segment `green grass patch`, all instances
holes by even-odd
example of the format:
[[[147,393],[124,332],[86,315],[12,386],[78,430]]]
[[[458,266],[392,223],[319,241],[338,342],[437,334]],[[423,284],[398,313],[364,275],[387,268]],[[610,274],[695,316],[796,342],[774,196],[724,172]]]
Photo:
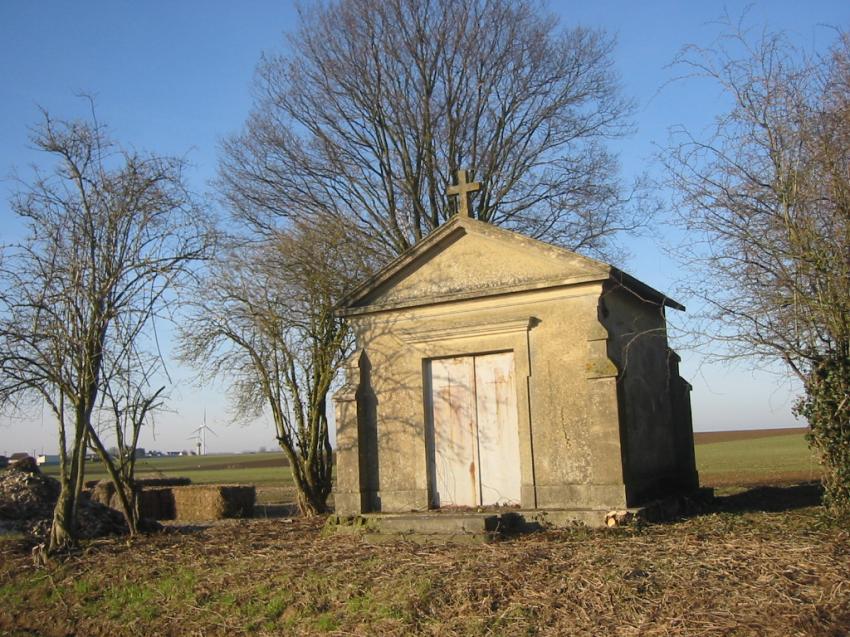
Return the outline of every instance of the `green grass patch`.
[[[277,586],[263,584],[247,593],[248,601],[244,603],[238,603],[238,596],[231,597],[232,603],[238,605],[238,614],[242,616],[252,629],[260,627],[273,625],[293,604],[294,598],[291,590]]]
[[[332,613],[323,613],[316,617],[314,622],[317,630],[324,632],[330,632],[336,630],[339,626],[339,622]]]
[[[128,584],[113,584],[102,598],[102,607],[109,618],[116,619],[121,618],[125,615],[149,620],[156,617],[157,611],[156,597],[153,587],[148,584],[140,584],[130,583]]]
[[[807,478],[814,480],[820,478],[820,469],[816,458],[810,450],[804,436],[800,434],[788,434],[753,439],[702,444],[695,447],[698,470],[704,482],[708,478],[728,484],[738,481],[769,480],[794,479]]]
[[[397,604],[391,599],[378,599],[370,591],[360,595],[356,595],[348,599],[345,603],[345,607],[346,613],[356,616],[360,618],[383,619],[402,619],[406,617],[405,609],[401,606]]]
[[[199,469],[183,469],[166,475],[170,477],[187,477],[191,479],[193,484],[262,484],[291,482],[289,468],[268,468],[254,469],[250,468],[236,469],[215,469],[211,470]],[[137,478],[156,477],[164,477],[162,473],[137,472]]]
[[[844,635],[850,592],[846,585],[846,526],[814,525],[819,512],[813,501],[794,503],[797,487],[785,487],[732,490],[699,515],[670,523],[615,530],[547,531],[487,545],[424,546],[403,542],[369,545],[351,535],[325,536],[320,521],[302,519],[287,523],[259,520],[183,533],[161,534],[130,543],[118,538],[88,543],[70,559],[33,571],[29,552],[0,548],[0,634],[42,634],[46,629],[59,634],[224,634],[468,635],[602,634],[626,625],[628,634],[640,632],[685,637],[716,627],[712,634],[757,634]],[[734,501],[750,491],[763,494],[750,502]]]
[[[28,577],[22,577],[10,582],[0,585],[0,608],[12,608],[25,605],[30,598],[47,597],[50,591],[46,576],[36,574],[32,575],[28,574]]]
[[[161,613],[162,607],[177,606],[195,601],[194,591],[197,577],[194,571],[182,567],[172,573],[146,580],[114,582],[97,597],[90,597],[88,601],[90,609],[105,613],[110,619],[119,620],[133,618],[140,618],[150,620],[157,618]],[[91,590],[90,584],[82,586],[86,591]]]

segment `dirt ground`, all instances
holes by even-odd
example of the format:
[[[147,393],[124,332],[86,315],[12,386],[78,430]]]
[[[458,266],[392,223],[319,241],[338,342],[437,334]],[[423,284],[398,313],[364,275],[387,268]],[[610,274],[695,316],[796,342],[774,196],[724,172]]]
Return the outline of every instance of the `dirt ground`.
[[[620,636],[847,635],[850,630],[850,537],[846,528],[825,521],[817,504],[820,491],[815,483],[730,491],[707,508],[672,523],[622,529],[547,531],[484,545],[421,545],[400,541],[371,546],[356,536],[323,533],[322,520],[272,518],[173,528],[134,540],[115,538],[87,542],[80,552],[45,569],[34,569],[23,541],[0,541],[0,635],[236,635],[249,634],[410,635],[615,635]]]

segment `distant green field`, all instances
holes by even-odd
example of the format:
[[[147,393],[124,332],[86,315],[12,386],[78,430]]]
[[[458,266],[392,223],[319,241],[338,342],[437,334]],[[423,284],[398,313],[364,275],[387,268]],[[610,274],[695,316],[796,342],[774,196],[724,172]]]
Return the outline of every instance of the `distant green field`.
[[[744,440],[736,440],[695,445],[698,470],[703,484],[730,484],[798,480],[817,480],[820,476],[820,469],[816,459],[811,452],[803,435],[797,433]]]
[[[287,484],[291,481],[290,473],[283,454],[279,452],[267,453],[169,457],[140,458],[136,464],[136,474],[138,478],[158,477],[187,477],[197,484],[212,483],[275,484]],[[99,461],[87,463],[86,474],[87,478],[92,480],[105,478],[106,474]],[[42,467],[46,474],[55,475],[58,471],[58,467],[54,465]]]
[[[794,433],[749,439],[697,444],[695,448],[698,468],[702,483],[708,485],[726,485],[795,480],[816,480],[821,476],[818,463],[811,453],[802,434]],[[286,486],[292,481],[282,452],[267,453],[173,457],[140,459],[137,463],[137,477],[188,477],[195,483],[235,483]],[[87,480],[107,477],[99,462],[89,462],[87,468]],[[57,466],[43,467],[46,473],[56,475]]]

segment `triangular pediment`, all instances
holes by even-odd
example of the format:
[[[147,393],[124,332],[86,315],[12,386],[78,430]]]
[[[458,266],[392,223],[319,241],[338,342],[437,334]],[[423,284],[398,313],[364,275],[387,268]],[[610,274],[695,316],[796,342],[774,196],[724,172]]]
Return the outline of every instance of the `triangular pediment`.
[[[375,309],[410,306],[506,293],[515,291],[607,279],[612,269],[609,265],[551,245],[472,219],[456,217],[347,296],[340,305],[349,312],[370,308]]]

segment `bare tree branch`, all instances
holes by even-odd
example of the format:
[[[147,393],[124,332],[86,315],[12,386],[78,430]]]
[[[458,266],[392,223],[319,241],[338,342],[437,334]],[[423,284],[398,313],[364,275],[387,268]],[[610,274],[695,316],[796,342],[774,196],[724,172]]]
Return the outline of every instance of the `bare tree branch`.
[[[181,357],[212,377],[226,378],[230,382],[235,412],[247,417],[268,413],[274,424],[277,439],[288,459],[304,514],[324,513],[331,488],[332,456],[329,442],[326,403],[337,373],[351,349],[353,337],[346,325],[334,315],[334,304],[352,282],[365,275],[369,267],[362,252],[352,250],[348,232],[337,224],[319,228],[312,224],[268,237],[264,242],[235,242],[212,264],[207,277],[199,283],[192,304],[192,315],[181,332]]]
[[[646,221],[646,200],[625,191],[618,179],[618,159],[606,149],[606,141],[628,134],[632,103],[623,98],[611,58],[614,41],[600,31],[581,28],[564,29],[535,2],[524,0],[352,0],[317,4],[301,13],[302,26],[290,41],[291,54],[264,56],[257,70],[255,107],[242,133],[224,141],[219,184],[229,206],[244,221],[263,234],[293,219],[303,221],[325,216],[346,220],[387,259],[403,251],[444,222],[453,211],[445,193],[457,168],[472,168],[485,183],[473,210],[477,218],[585,252],[604,252],[617,232],[634,229]]]
[[[37,170],[31,183],[23,183],[12,203],[13,211],[28,224],[28,234],[24,243],[6,247],[0,270],[0,406],[24,406],[43,399],[57,417],[62,492],[56,507],[49,548],[52,552],[74,542],[74,511],[83,479],[86,444],[103,448],[94,420],[105,396],[113,399],[113,411],[136,410],[139,427],[160,393],[147,389],[156,360],[143,350],[157,317],[162,316],[175,303],[174,288],[192,272],[195,261],[206,257],[210,240],[199,208],[184,185],[182,160],[124,151],[115,145],[96,121],[58,121],[44,111],[43,123],[33,133],[33,143],[56,163],[49,174]],[[122,475],[104,453],[103,458],[114,477]],[[118,434],[124,425],[119,417],[113,423]],[[132,532],[136,526],[126,510]]]
[[[713,136],[700,140],[679,130],[666,159],[689,241],[684,258],[703,272],[691,291],[705,301],[713,330],[709,337],[726,345],[725,355],[754,356],[765,362],[782,361],[804,384],[807,393],[796,409],[808,418],[812,429],[811,440],[827,467],[827,499],[840,508],[850,510],[850,414],[845,399],[850,391],[850,36],[842,33],[828,56],[810,56],[792,46],[784,34],[765,32],[756,38],[742,29],[733,30],[713,48],[686,47],[679,61],[692,73],[715,81],[733,101],[730,110],[718,118]]]

